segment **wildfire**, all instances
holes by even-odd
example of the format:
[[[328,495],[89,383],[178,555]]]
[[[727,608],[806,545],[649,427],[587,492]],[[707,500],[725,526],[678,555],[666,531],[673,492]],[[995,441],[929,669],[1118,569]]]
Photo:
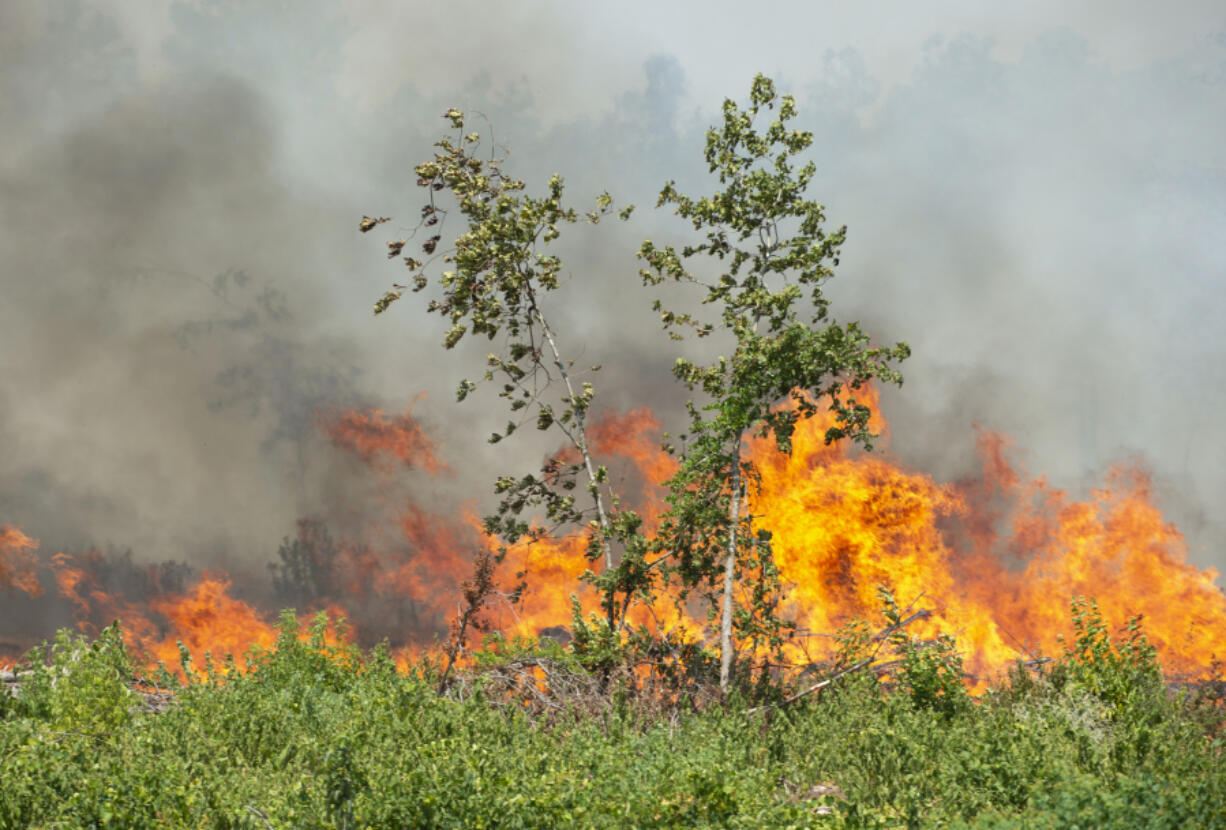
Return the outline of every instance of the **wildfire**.
[[[875,586],[886,585],[904,602],[922,597],[921,605],[935,609],[928,631],[955,635],[971,672],[984,675],[1019,657],[1059,654],[1059,637],[1067,632],[1070,597],[1094,595],[1108,622],[1119,627],[1137,615],[1169,674],[1204,673],[1218,656],[1226,655],[1226,597],[1216,585],[1217,572],[1188,564],[1183,536],[1156,509],[1149,477],[1136,467],[1117,466],[1087,501],[1074,501],[1041,478],[1028,480],[1006,460],[1004,437],[983,431],[978,438],[983,475],[976,481],[941,485],[878,454],[854,454],[822,444],[826,425],[819,417],[798,427],[793,455],[784,457],[760,440],[752,447],[762,472],[762,486],[752,506],[774,532],[774,554],[788,590],[788,610],[801,625],[817,632],[831,632],[844,620],[875,611]]]
[[[446,465],[436,458],[434,444],[411,414],[412,405],[402,415],[389,416],[377,409],[366,412],[349,410],[336,417],[319,419],[321,426],[336,446],[353,451],[370,464],[379,459],[394,459],[406,467],[418,467],[435,473],[445,469]]]
[[[978,434],[982,473],[972,480],[941,484],[885,455],[824,445],[827,421],[821,416],[797,425],[791,456],[780,454],[766,438],[747,442],[762,477],[749,502],[757,525],[772,532],[772,551],[783,586],[782,614],[807,634],[830,634],[852,618],[878,615],[877,586],[888,586],[899,600],[935,612],[915,629],[920,635],[954,634],[970,671],[982,677],[1020,657],[1058,654],[1071,596],[1093,595],[1110,624],[1118,627],[1138,615],[1168,674],[1203,675],[1218,656],[1226,656],[1226,598],[1216,584],[1217,572],[1188,564],[1183,537],[1158,511],[1149,477],[1135,466],[1118,466],[1081,502],[1010,464],[1007,439],[986,430]],[[333,542],[321,523],[304,519],[282,573],[304,614],[323,608],[351,619],[361,643],[390,637],[402,663],[438,639],[457,610],[459,582],[469,577],[474,550],[499,551],[499,543],[484,536],[474,510],[465,506],[454,519],[389,496],[370,523],[381,534]],[[274,642],[276,599],[248,590],[232,596],[233,576],[208,573],[185,586],[160,578],[151,569],[133,595],[103,584],[104,560],[96,554],[56,554],[47,563],[59,593],[86,632],[119,618],[132,653],[177,666],[180,640],[198,661],[206,649],[217,659]],[[560,538],[518,542],[505,550],[495,578],[500,591],[486,612],[486,622],[507,633],[531,636],[569,621],[573,595],[586,613],[598,611],[598,597],[582,576],[602,563],[589,561],[585,532]],[[658,424],[648,410],[637,410],[596,420],[589,433],[595,454],[621,463],[616,478],[624,492],[635,493],[649,533],[664,506],[660,484],[676,471],[676,460],[659,449]],[[446,471],[433,443],[409,412],[393,417],[375,412],[349,411],[319,422],[336,446],[359,457],[385,479],[390,461],[426,476]],[[10,525],[0,525],[0,588],[39,594],[37,542]],[[665,600],[650,609],[640,603],[631,609],[631,622],[702,635],[702,611]],[[822,637],[803,637],[791,649],[796,661],[822,658]],[[879,415],[873,429],[885,432]]]
[[[38,546],[38,542],[25,535],[21,530],[10,525],[0,524],[0,590],[18,589],[32,596],[38,596],[43,592],[37,577],[37,558],[34,553]]]
[[[204,577],[186,596],[156,600],[151,603],[152,610],[162,615],[190,653],[198,658],[208,651],[219,661],[229,655],[241,655],[254,646],[267,649],[275,641],[275,632],[263,616],[246,603],[229,596],[230,582],[222,577]],[[178,644],[164,638],[150,641],[137,639],[136,648],[169,666],[177,665],[179,658]]]

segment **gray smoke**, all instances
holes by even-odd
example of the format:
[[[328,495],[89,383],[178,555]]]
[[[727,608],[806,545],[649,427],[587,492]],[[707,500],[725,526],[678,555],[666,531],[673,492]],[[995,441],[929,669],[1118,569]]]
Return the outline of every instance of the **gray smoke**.
[[[839,319],[860,319],[879,340],[912,343],[904,389],[887,397],[895,455],[947,479],[974,470],[972,423],[1011,434],[1028,469],[1080,494],[1114,461],[1138,455],[1156,472],[1159,500],[1189,537],[1194,562],[1226,566],[1226,527],[1217,508],[1226,494],[1226,371],[1223,222],[1226,218],[1226,15],[1210,4],[1151,21],[1145,8],[1062,21],[1038,4],[1029,17],[981,15],[954,2],[932,15],[850,13],[828,21],[801,3],[763,20],[733,21],[744,9],[708,4],[701,19],[632,4],[613,15],[560,3],[516,3],[490,15],[486,4],[16,1],[0,7],[0,518],[43,540],[44,553],[96,544],[131,547],[138,558],[261,567],[301,515],[351,515],[387,491],[320,437],[317,414],[349,406],[414,407],[453,472],[433,482],[412,471],[392,489],[444,509],[488,501],[491,476],[529,466],[545,448],[525,441],[508,456],[479,440],[503,423],[484,405],[457,407],[450,400],[458,378],[478,372],[481,346],[446,355],[437,347],[443,329],[408,298],[374,321],[370,305],[403,272],[382,253],[383,229],[411,226],[418,203],[411,167],[428,155],[448,105],[482,113],[529,183],[560,171],[580,207],[604,189],[640,208],[631,224],[576,231],[566,248],[573,277],[559,298],[563,332],[586,362],[603,364],[601,399],[610,406],[651,405],[674,430],[680,395],[667,374],[676,350],[658,331],[632,255],[640,239],[681,240],[685,226],[651,205],[667,178],[692,192],[709,190],[700,147],[724,95],[743,100],[754,71],[771,73],[800,99],[802,126],[815,131],[816,194],[851,232],[839,276],[829,285]],[[398,219],[364,238],[355,227],[364,212]]]

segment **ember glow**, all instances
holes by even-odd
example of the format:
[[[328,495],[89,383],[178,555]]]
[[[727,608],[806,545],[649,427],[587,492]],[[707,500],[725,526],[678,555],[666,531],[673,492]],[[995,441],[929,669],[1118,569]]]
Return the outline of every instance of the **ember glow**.
[[[900,602],[935,612],[913,630],[920,635],[954,634],[971,673],[984,678],[1018,658],[1060,653],[1060,636],[1069,634],[1069,602],[1073,596],[1094,596],[1111,627],[1120,628],[1137,615],[1169,675],[1191,678],[1205,675],[1226,652],[1226,601],[1213,571],[1188,564],[1184,539],[1156,508],[1150,478],[1135,466],[1118,466],[1082,501],[1011,465],[1006,438],[980,430],[981,475],[946,484],[901,465],[886,452],[866,453],[823,443],[828,423],[820,416],[798,426],[791,456],[782,455],[764,438],[747,442],[762,478],[750,504],[761,528],[769,529],[784,588],[782,611],[804,634],[830,634],[855,617],[879,618],[878,585],[889,587]],[[317,609],[348,618],[361,645],[386,639],[407,658],[441,639],[460,602],[459,583],[470,576],[473,551],[500,545],[483,535],[473,506],[460,506],[454,516],[431,513],[416,503],[391,500],[372,509],[370,538],[332,540],[322,523],[304,518],[279,572],[283,591],[291,589],[301,620]],[[47,579],[40,582],[36,540],[15,527],[0,524],[0,588],[36,596],[42,584],[56,584],[58,597],[88,634],[113,619],[121,619],[129,647],[144,659],[178,665],[180,639],[198,661],[207,649],[215,659],[273,643],[275,614],[285,599],[249,585],[251,578],[212,572],[180,585],[155,566],[139,572],[139,590],[123,591],[103,586],[106,561],[100,554],[57,554],[40,562]],[[580,577],[591,567],[585,533],[509,546],[495,576],[501,591],[486,611],[487,622],[504,633],[530,636],[570,621],[572,596],[587,613],[598,612],[598,597]],[[664,506],[660,484],[676,470],[676,460],[659,450],[659,425],[646,409],[596,420],[591,429],[592,447],[613,461],[622,492],[634,493],[650,530]],[[319,421],[336,446],[364,461],[380,478],[388,476],[388,459],[425,477],[447,471],[432,442],[412,416],[353,411]],[[653,608],[632,607],[631,622],[706,637],[703,609],[681,607],[665,598]],[[826,638],[798,638],[791,654],[797,662],[821,659]],[[872,427],[883,434],[886,426],[878,414]],[[867,402],[878,413],[876,396],[868,389]]]

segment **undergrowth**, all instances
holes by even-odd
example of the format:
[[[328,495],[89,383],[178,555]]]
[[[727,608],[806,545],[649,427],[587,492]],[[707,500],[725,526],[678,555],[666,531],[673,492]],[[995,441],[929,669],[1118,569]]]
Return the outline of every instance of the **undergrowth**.
[[[1226,826],[1221,707],[1195,691],[1170,692],[1137,623],[1113,638],[1092,602],[1077,600],[1073,609],[1073,637],[1052,664],[1018,668],[978,698],[967,693],[953,642],[914,642],[897,625],[876,643],[864,625],[848,627],[840,641],[847,666],[867,649],[879,649],[890,671],[852,671],[813,694],[777,706],[794,690],[747,685],[726,700],[684,689],[666,701],[647,693],[634,672],[606,672],[609,644],[587,643],[597,668],[572,647],[495,640],[439,695],[439,665],[423,661],[405,674],[386,653],[329,644],[322,617],[304,637],[289,614],[273,649],[248,655],[242,671],[234,660],[182,666],[188,683],[175,682],[173,704],[162,714],[142,711],[118,627],[107,628],[95,642],[62,632],[53,646],[32,652],[19,696],[0,698],[0,827],[101,827],[346,828],[369,827],[744,827],[1177,828]],[[896,608],[886,602],[887,621],[898,622]]]

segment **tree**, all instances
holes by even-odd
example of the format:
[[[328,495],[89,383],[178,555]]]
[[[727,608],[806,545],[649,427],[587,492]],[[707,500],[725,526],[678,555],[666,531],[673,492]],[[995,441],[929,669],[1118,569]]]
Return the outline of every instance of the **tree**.
[[[443,115],[455,130],[455,137],[439,140],[435,156],[416,167],[417,184],[429,193],[414,234],[423,229],[430,234],[420,245],[426,261],[404,255],[414,292],[429,286],[428,268],[440,258],[445,268],[436,279],[442,295],[428,302],[428,311],[445,317],[451,325],[442,345],[451,350],[467,336],[501,337],[501,350],[487,354],[483,382],[502,382],[498,395],[507,401],[512,419],[488,440],[496,444],[530,421],[540,430],[557,429],[574,451],[573,460],[557,455],[537,474],[498,477],[495,488],[501,499],[496,513],[484,519],[484,529],[508,543],[539,538],[548,531],[524,520],[525,512],[543,509],[545,518],[556,527],[587,521],[590,530],[589,559],[601,563],[601,574],[591,577],[602,594],[608,625],[616,629],[644,570],[639,564],[646,547],[639,532],[641,520],[633,511],[623,510],[609,487],[608,471],[593,456],[588,435],[588,416],[595,393],[592,382],[580,379],[572,360],[568,359],[547,313],[548,294],[558,288],[564,263],[548,249],[567,225],[584,221],[595,225],[612,210],[612,199],[606,192],[597,198],[595,209],[582,215],[563,205],[563,178],[554,174],[543,197],[524,195],[525,183],[503,173],[503,157],[480,158],[481,134],[465,131],[465,114],[452,108]],[[453,210],[467,226],[448,248],[439,248],[442,225]],[[375,304],[375,314],[383,313],[409,287],[397,284]],[[577,506],[574,491],[582,478],[591,500],[591,508]],[[456,398],[463,402],[479,385],[466,378],[460,382]],[[389,258],[400,256],[407,240],[402,238],[388,243]],[[364,233],[389,219],[364,217],[359,227]],[[445,208],[435,197],[449,190],[454,205]],[[618,216],[627,219],[633,207],[627,207]]]
[[[284,605],[296,608],[308,607],[333,593],[336,575],[334,569],[339,552],[324,522],[316,519],[302,518],[297,521],[297,534],[294,539],[284,538],[278,550],[279,563],[267,563],[277,600]]]
[[[717,324],[655,305],[670,336],[679,339],[687,328],[701,338],[720,332],[731,335],[731,358],[720,355],[705,366],[679,357],[673,371],[690,391],[702,390],[706,404],[689,403],[689,440],[677,474],[668,482],[670,507],[652,548],[670,559],[685,588],[701,590],[719,610],[721,690],[728,690],[733,668],[734,632],[778,645],[784,624],[775,614],[777,578],[770,556],[770,531],[756,528],[746,503],[757,472],[742,450],[747,435],[772,436],[780,452],[789,452],[796,423],[816,415],[823,400],[837,421],[824,436],[828,444],[846,438],[871,450],[870,411],[854,394],[871,379],[901,384],[901,375],[890,364],[910,355],[907,344],[875,349],[855,322],[843,326],[831,319],[822,286],[832,275],[847,228],[826,233],[824,206],[804,197],[816,169],[812,161],[797,169],[793,160],[812,145],[812,134],[785,126],[798,113],[792,96],[778,96],[771,80],[759,74],[753,81],[748,109],[742,110],[731,99],[724,102],[722,127],[707,132],[705,158],[723,189],[699,199],[685,196],[670,181],[659,194],[658,206],[670,203],[706,240],[680,249],[643,242],[638,255],[649,266],[639,271],[647,286],[673,280],[702,287],[702,303],[720,309]],[[699,256],[715,258],[720,274],[706,282],[687,268],[686,261]],[[735,609],[734,590],[739,580],[750,598],[748,608]],[[754,123],[764,111],[778,114],[760,133]]]
[[[440,295],[426,306],[451,322],[443,345],[450,350],[466,336],[501,337],[502,350],[487,355],[483,381],[499,381],[513,418],[489,440],[499,442],[526,422],[560,431],[575,454],[555,457],[537,474],[498,477],[499,510],[485,519],[485,530],[509,542],[539,538],[549,530],[524,520],[524,514],[539,510],[555,528],[588,520],[590,558],[602,571],[590,577],[601,593],[609,635],[616,636],[634,596],[651,598],[662,582],[677,577],[684,597],[694,590],[707,598],[720,627],[720,686],[726,692],[732,678],[735,636],[779,648],[788,624],[777,614],[778,584],[767,530],[747,510],[757,471],[742,449],[749,435],[772,436],[780,452],[790,452],[795,425],[825,407],[836,415],[826,442],[849,439],[871,450],[870,410],[855,394],[870,379],[902,383],[891,363],[909,356],[907,344],[875,349],[856,323],[842,325],[832,320],[822,286],[832,275],[847,228],[827,234],[823,206],[804,196],[816,170],[813,162],[797,168],[793,160],[812,145],[812,134],[785,126],[797,113],[792,96],[777,96],[772,80],[757,75],[746,111],[725,100],[723,126],[707,132],[706,161],[724,189],[695,200],[668,183],[658,197],[705,235],[705,242],[677,249],[644,241],[637,254],[648,265],[639,272],[647,286],[672,281],[703,287],[702,305],[720,309],[714,322],[654,304],[670,337],[681,340],[686,329],[701,337],[725,338],[731,357],[718,356],[706,365],[678,358],[673,373],[691,392],[700,391],[706,402],[689,401],[688,443],[669,487],[669,508],[654,540],[645,537],[639,515],[625,508],[609,487],[608,471],[593,457],[587,427],[595,387],[579,379],[546,312],[548,294],[558,287],[563,262],[547,250],[566,224],[597,223],[612,210],[607,192],[584,216],[563,205],[563,180],[554,174],[543,197],[524,196],[525,183],[503,174],[501,157],[479,158],[480,133],[465,133],[465,114],[453,108],[444,114],[457,133],[436,143],[435,157],[414,168],[429,196],[416,229],[432,234],[421,243],[427,262],[405,255],[414,292],[429,287],[428,267],[441,257]],[[467,227],[446,250],[439,248],[441,224],[454,209]],[[686,261],[701,255],[714,258],[722,272],[709,283],[687,269]],[[408,286],[397,285],[375,304],[376,315],[400,298]],[[577,506],[574,491],[582,479],[592,507]],[[479,385],[462,379],[456,397],[463,402]],[[762,133],[754,127],[760,113],[778,112]],[[400,256],[408,240],[388,242],[389,258]],[[449,190],[455,206],[440,206],[434,194]],[[363,217],[363,233],[390,219]],[[733,598],[738,583],[749,598],[737,608]]]

